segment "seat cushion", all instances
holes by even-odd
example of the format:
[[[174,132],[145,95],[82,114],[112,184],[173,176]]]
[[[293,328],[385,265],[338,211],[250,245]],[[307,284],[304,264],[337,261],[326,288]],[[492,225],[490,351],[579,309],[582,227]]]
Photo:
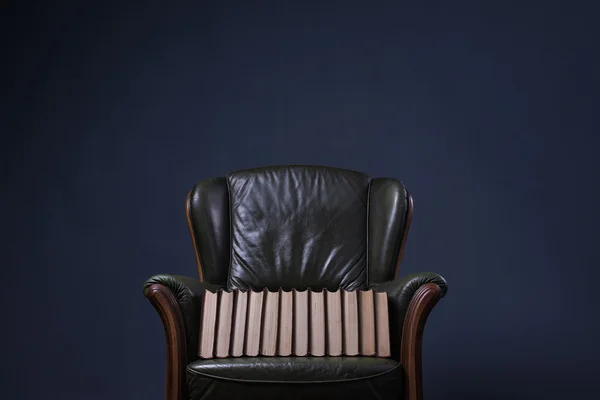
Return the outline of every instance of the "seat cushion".
[[[190,399],[213,399],[262,398],[275,398],[283,395],[286,400],[308,398],[314,399],[323,398],[341,398],[350,396],[363,399],[400,399],[403,387],[403,375],[401,366],[396,360],[372,357],[242,357],[236,358],[197,360],[187,366],[187,377]]]

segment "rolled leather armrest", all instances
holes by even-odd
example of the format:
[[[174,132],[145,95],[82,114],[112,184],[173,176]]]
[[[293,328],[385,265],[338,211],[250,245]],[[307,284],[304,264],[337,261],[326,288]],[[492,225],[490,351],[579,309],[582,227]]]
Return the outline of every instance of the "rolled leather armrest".
[[[424,285],[432,283],[438,285],[440,289],[440,298],[445,296],[447,292],[447,282],[443,277],[435,273],[429,272],[410,274],[402,278],[373,285],[372,289],[377,292],[384,291],[388,293],[388,303],[390,322],[390,332],[391,348],[394,358],[399,357],[400,351],[400,344],[402,336],[404,323],[410,303],[418,289]]]
[[[205,289],[210,289],[212,292],[223,287],[203,282],[196,279],[183,276],[162,274],[152,276],[144,283],[143,290],[144,294],[153,304],[157,309],[163,320],[163,324],[167,325],[166,318],[175,321],[181,320],[185,337],[187,358],[188,362],[197,358],[200,318],[203,295]],[[171,298],[178,307],[178,313],[170,301]],[[165,303],[157,306],[158,302]],[[160,296],[161,300],[157,300]]]

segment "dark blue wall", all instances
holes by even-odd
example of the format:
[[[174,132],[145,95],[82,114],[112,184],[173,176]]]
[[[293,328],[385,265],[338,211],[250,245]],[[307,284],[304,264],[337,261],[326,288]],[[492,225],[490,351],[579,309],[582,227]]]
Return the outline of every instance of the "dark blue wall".
[[[100,7],[81,2],[28,5],[20,1],[2,2],[3,78],[2,224],[5,229],[2,297],[7,338],[2,340],[2,397],[9,399],[159,399],[163,397],[164,339],[161,322],[140,291],[143,281],[154,273],[198,274],[182,208],[185,195],[196,180],[221,175],[233,169],[280,163],[328,164],[401,179],[413,193],[416,208],[401,274],[434,270],[449,279],[449,293],[430,316],[425,335],[425,383],[427,399],[576,399],[593,389],[599,368],[596,292],[599,236],[597,154],[600,143],[593,104],[598,88],[594,55],[595,13],[572,2],[531,2],[452,1],[328,2],[190,2],[186,5],[111,1]]]

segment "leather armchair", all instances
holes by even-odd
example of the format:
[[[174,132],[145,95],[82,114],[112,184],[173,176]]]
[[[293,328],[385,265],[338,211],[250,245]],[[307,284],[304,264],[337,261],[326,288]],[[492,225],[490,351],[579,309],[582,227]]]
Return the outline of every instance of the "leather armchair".
[[[186,214],[198,265],[199,279],[170,275],[155,275],[144,283],[144,293],[157,310],[163,322],[167,345],[166,400],[277,398],[295,399],[346,398],[419,400],[423,398],[421,361],[423,329],[430,311],[447,290],[446,280],[435,273],[420,273],[396,279],[412,216],[412,198],[401,182],[390,178],[371,178],[359,172],[321,166],[273,166],[231,172],[228,176],[198,181],[186,198]],[[272,289],[372,289],[388,292],[392,357],[246,357],[202,360],[197,356],[201,304],[205,288],[260,289]]]

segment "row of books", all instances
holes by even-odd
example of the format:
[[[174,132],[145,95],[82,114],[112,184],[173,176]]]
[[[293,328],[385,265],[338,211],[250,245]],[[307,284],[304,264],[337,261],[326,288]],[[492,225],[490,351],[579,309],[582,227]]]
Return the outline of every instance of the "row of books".
[[[268,291],[221,290],[214,292],[206,290],[203,301],[198,355],[202,358],[219,358],[249,356],[342,356],[363,356],[390,357],[389,321],[387,293],[370,290],[347,291],[342,289],[335,291],[290,290]]]

